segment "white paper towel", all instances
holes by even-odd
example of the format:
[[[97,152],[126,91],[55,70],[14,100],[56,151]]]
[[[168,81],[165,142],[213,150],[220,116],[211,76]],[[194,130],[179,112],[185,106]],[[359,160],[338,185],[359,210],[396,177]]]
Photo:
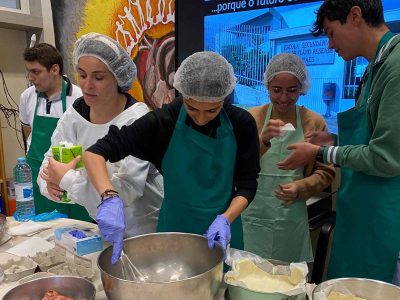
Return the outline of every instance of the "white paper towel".
[[[55,245],[51,243],[48,242],[42,238],[38,237],[32,237],[18,245],[7,250],[5,252],[16,255],[21,257],[26,256],[32,256],[36,255],[37,252],[45,252],[55,247]]]
[[[275,138],[279,140],[280,137],[282,137],[286,136],[287,132],[291,131],[295,131],[296,130],[292,124],[291,123],[287,123],[287,124],[284,125],[286,126],[281,126],[279,127],[280,131],[280,135],[275,137]]]
[[[236,269],[236,260],[244,259],[245,258],[250,259],[254,263],[261,269],[266,272],[272,275],[290,275],[293,270],[298,267],[303,270],[304,277],[302,281],[298,286],[298,287],[291,290],[285,292],[281,292],[281,294],[291,296],[306,292],[306,277],[308,274],[308,267],[305,262],[301,263],[292,263],[289,265],[274,265],[268,261],[255,254],[242,250],[235,249],[228,246],[227,253],[227,259],[224,261],[227,265],[231,266],[231,270],[226,273],[224,277],[225,283],[229,278],[229,284],[232,285],[247,288],[247,287],[243,282],[239,281],[232,280],[232,278],[238,277],[240,273]]]
[[[14,236],[26,235],[39,231],[41,231],[52,228],[50,227],[52,226],[42,225],[32,221],[29,221],[14,227],[10,229],[11,234]]]
[[[330,281],[328,282],[322,283],[321,286],[322,291],[320,292],[315,293],[314,296],[313,300],[327,300],[327,299],[329,295],[332,291],[338,292],[344,295],[352,295],[352,293],[348,290],[344,284],[338,281]]]

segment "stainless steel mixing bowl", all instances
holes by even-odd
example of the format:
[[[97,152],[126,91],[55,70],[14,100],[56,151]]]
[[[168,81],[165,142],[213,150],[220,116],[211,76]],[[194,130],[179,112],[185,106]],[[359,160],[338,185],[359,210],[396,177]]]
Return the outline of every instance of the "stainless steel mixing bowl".
[[[133,299],[138,300],[150,299],[165,300],[211,300],[217,295],[223,276],[223,262],[224,250],[218,242],[215,249],[209,249],[206,238],[198,235],[182,233],[153,233],[124,240],[124,248],[127,255],[142,274],[149,276],[152,282],[144,283],[128,281],[123,279],[121,261],[119,260],[116,265],[111,265],[112,246],[105,249],[98,258],[98,266],[101,272],[102,282],[108,299],[115,300]]]
[[[327,281],[322,283],[315,287],[312,294],[313,298],[314,298],[315,293],[322,291],[321,284],[332,284],[336,281],[339,281],[345,285],[347,289],[357,297],[366,298],[369,300],[395,300],[400,299],[400,288],[391,284],[384,282],[369,279],[357,278],[341,278]]]
[[[54,276],[50,277],[46,277],[27,282],[12,289],[3,296],[2,300],[41,300],[47,291],[52,290],[57,291],[59,294],[79,300],[85,298],[88,300],[95,300],[96,291],[95,286],[89,281],[80,277],[68,276]]]

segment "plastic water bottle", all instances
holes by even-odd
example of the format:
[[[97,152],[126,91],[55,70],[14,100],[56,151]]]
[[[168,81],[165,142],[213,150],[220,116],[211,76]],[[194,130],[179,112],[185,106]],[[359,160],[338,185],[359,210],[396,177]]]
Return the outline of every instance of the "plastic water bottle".
[[[33,193],[32,176],[32,172],[30,166],[26,162],[24,157],[18,158],[18,162],[14,168],[15,191],[16,195],[16,212],[17,216],[20,221],[27,221],[35,216],[35,210]]]

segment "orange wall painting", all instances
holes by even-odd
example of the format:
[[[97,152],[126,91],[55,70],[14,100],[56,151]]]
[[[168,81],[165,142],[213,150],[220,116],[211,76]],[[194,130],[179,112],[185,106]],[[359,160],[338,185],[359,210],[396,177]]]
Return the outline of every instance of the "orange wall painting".
[[[131,57],[138,69],[138,75],[129,93],[136,99],[145,103],[152,109],[174,100],[175,92],[173,85],[173,79],[175,72],[175,0],[169,0],[51,0],[56,39],[56,46],[64,56],[65,72],[71,79],[76,79],[76,73],[73,67],[72,57],[75,43],[78,38],[90,32],[96,32],[107,35],[118,41]]]

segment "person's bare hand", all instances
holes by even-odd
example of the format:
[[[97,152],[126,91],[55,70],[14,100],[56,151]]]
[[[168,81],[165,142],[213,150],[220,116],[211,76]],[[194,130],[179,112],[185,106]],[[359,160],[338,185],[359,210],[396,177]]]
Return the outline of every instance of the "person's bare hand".
[[[333,135],[328,132],[322,131],[313,131],[306,135],[305,140],[305,141],[315,145],[324,146],[333,146],[334,142],[334,140]]]
[[[300,142],[298,143],[289,145],[287,148],[289,150],[294,150],[286,159],[282,161],[277,163],[278,169],[285,170],[294,170],[302,166],[307,165],[310,161],[314,160],[318,152],[319,146],[314,145],[307,142]]]
[[[280,135],[280,131],[279,127],[281,126],[285,126],[285,123],[282,121],[278,119],[274,120],[275,119],[270,119],[266,126],[264,130],[261,134],[261,138],[264,143],[264,144],[268,144],[272,138],[273,138]]]
[[[284,206],[288,206],[292,204],[297,198],[298,197],[299,189],[296,183],[293,182],[285,185],[279,184],[279,186],[280,190],[275,190],[275,197],[279,199],[285,201],[280,205]]]
[[[39,172],[39,176],[44,180],[46,181],[47,185],[47,189],[50,196],[53,200],[59,202],[60,200],[58,196],[62,196],[64,191],[62,188],[61,188],[56,184],[51,182],[49,177],[43,173],[41,172]],[[45,166],[43,169],[44,172],[48,172],[48,166]]]

